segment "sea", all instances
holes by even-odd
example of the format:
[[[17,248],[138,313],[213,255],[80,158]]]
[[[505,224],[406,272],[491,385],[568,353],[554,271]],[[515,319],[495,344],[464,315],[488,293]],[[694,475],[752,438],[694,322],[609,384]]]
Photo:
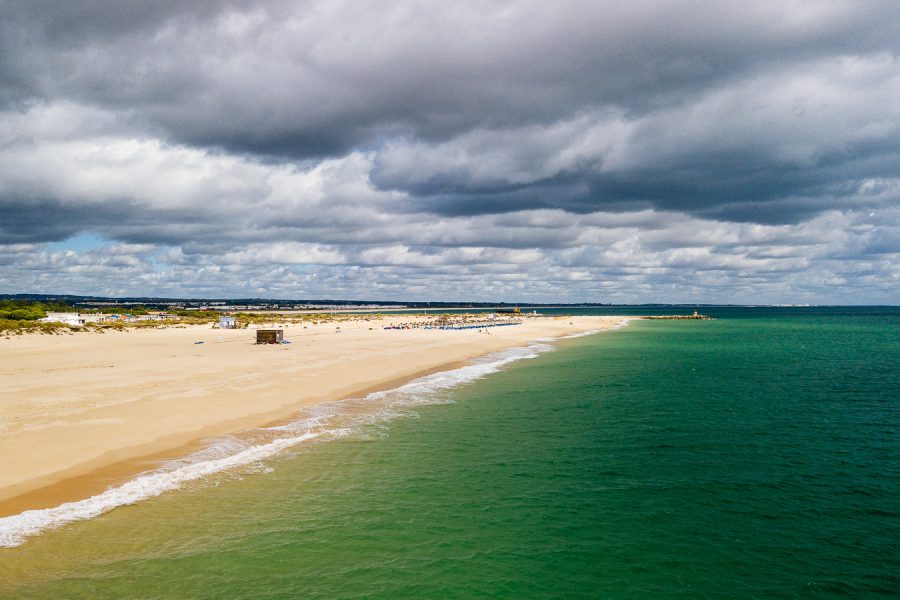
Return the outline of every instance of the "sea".
[[[713,320],[634,320],[617,330],[563,339],[548,339],[481,358],[461,368],[424,377],[392,390],[299,412],[293,423],[210,441],[207,448],[88,500],[0,519],[0,598],[470,599],[491,598],[900,598],[900,307],[700,307]],[[586,314],[666,313],[672,308],[607,307],[564,312]]]

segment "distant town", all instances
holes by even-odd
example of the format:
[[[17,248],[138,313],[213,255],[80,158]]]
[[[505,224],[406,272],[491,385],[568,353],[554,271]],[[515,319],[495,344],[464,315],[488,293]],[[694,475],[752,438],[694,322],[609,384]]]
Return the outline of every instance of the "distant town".
[[[0,300],[40,302],[46,304],[63,304],[75,309],[125,310],[137,306],[159,311],[171,310],[208,311],[290,311],[374,310],[439,309],[487,309],[500,307],[541,308],[556,307],[565,308],[623,306],[615,303],[558,303],[494,302],[379,301],[369,300],[243,298],[237,299],[213,298],[111,297],[58,294],[0,294]],[[646,303],[632,306],[658,307],[669,306],[701,307],[714,305],[701,303]],[[805,306],[809,305],[785,305],[776,306]]]

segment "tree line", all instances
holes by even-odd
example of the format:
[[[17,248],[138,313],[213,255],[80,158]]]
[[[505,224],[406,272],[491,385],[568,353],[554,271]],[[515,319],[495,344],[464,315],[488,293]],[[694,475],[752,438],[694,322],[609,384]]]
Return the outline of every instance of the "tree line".
[[[24,320],[29,321],[38,320],[45,317],[48,312],[65,312],[74,310],[69,305],[59,302],[52,302],[44,303],[36,301],[20,300],[0,300],[0,319],[5,320]]]

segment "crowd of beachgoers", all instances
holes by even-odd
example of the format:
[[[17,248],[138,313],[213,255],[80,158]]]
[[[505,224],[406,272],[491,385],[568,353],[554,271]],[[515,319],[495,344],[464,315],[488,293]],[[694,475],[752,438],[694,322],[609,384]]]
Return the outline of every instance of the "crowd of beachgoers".
[[[416,320],[397,323],[391,322],[383,328],[391,330],[414,329],[475,329],[519,324],[523,321],[520,317],[511,315],[459,314],[440,314],[430,319],[420,317]]]

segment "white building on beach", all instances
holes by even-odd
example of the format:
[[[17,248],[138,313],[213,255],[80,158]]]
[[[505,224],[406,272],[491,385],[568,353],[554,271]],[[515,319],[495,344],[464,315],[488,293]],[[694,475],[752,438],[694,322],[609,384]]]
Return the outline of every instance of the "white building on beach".
[[[84,325],[87,318],[79,313],[61,312],[48,312],[46,317],[39,320],[43,322],[54,322],[63,323],[72,326],[77,326]]]

